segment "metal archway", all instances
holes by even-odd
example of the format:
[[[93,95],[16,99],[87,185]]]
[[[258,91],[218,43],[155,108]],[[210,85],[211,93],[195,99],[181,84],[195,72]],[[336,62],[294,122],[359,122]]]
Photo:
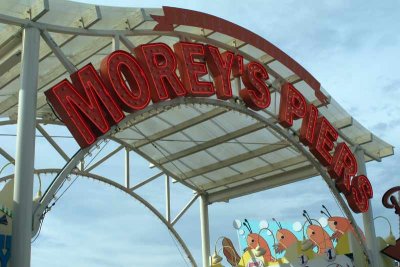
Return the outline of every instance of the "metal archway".
[[[22,144],[24,140],[31,140],[34,135],[35,127],[27,122],[37,119],[35,110],[42,115],[40,122],[59,124],[46,103],[46,98],[37,92],[45,90],[60,77],[74,73],[79,65],[88,59],[93,60],[98,64],[97,56],[111,45],[112,51],[119,49],[121,42],[129,51],[135,47],[131,37],[148,36],[157,35],[155,39],[143,41],[144,43],[153,42],[161,37],[166,36],[181,40],[188,40],[215,45],[225,50],[231,50],[248,60],[262,63],[275,80],[267,82],[272,92],[279,96],[281,84],[285,82],[297,83],[304,82],[313,91],[311,95],[315,95],[318,105],[332,104],[334,112],[342,112],[341,107],[322,92],[318,81],[299,64],[265,39],[239,26],[225,20],[199,12],[167,7],[157,10],[163,12],[163,16],[153,14],[143,9],[138,10],[140,19],[135,20],[135,25],[130,25],[129,18],[122,22],[122,27],[115,29],[117,19],[103,27],[90,27],[101,20],[100,7],[96,6],[89,16],[77,16],[80,22],[79,26],[44,22],[39,20],[42,15],[49,11],[48,1],[43,0],[44,6],[43,10],[31,7],[28,11],[29,18],[0,14],[0,23],[20,27],[29,38],[19,38],[17,33],[10,40],[18,46],[22,41],[27,50],[26,57],[21,57],[18,53],[4,61],[9,65],[17,66],[20,59],[21,65],[26,72],[21,74],[21,96],[28,89],[35,93],[28,98],[21,97],[20,103],[15,93],[1,103],[1,114],[11,118],[10,122],[16,123],[16,106],[23,107],[18,114],[18,118],[25,121],[18,132],[22,137],[18,143]],[[153,159],[132,145],[118,139],[114,134],[127,127],[134,125],[141,121],[172,107],[187,104],[205,104],[236,111],[250,117],[259,123],[270,128],[304,156],[315,170],[321,175],[350,220],[355,223],[352,214],[325,171],[314,158],[296,139],[292,134],[278,127],[274,122],[275,114],[268,114],[273,120],[266,119],[259,113],[248,110],[241,105],[239,96],[227,102],[223,102],[211,99],[178,99],[153,105],[145,110],[129,115],[126,119],[97,141],[97,145],[105,140],[111,139],[136,152],[144,158],[157,165]],[[366,159],[378,161],[394,152],[392,147],[370,133],[357,123],[351,116],[345,113],[343,118],[345,127],[353,127],[355,134],[339,134],[345,142],[354,147],[369,142],[373,143],[372,147],[364,146]],[[54,197],[55,192],[74,169],[96,146],[80,150],[70,159],[45,132],[41,127],[37,126],[39,130],[67,162],[41,200],[41,204],[34,208],[34,225],[36,229],[40,218],[44,210]],[[79,51],[79,60],[73,59],[62,50],[63,46],[75,38],[96,37],[107,39],[104,46]],[[228,192],[220,192],[218,196],[196,187],[158,164],[159,168],[166,174],[178,180],[189,188],[197,191],[206,200],[205,207],[209,203],[231,198]],[[37,83],[39,63],[51,53],[59,64],[58,73]],[[22,159],[18,157],[18,153],[23,154],[17,148],[17,169],[22,170],[29,169],[22,166],[27,163],[32,164],[31,157],[35,154],[29,141],[28,152]],[[24,247],[19,258],[27,258],[29,254],[28,234],[26,230],[30,227],[29,223],[20,228],[26,229],[22,238],[15,238],[24,241]],[[14,68],[7,80],[1,87],[6,87],[9,82],[14,81],[19,74]],[[210,37],[215,33],[233,38],[233,42]],[[39,57],[40,36],[48,47]],[[274,69],[271,65],[274,61],[290,69],[291,73],[281,68]],[[71,35],[66,38],[61,38],[61,42],[56,42],[51,34]],[[0,153],[11,162],[16,161],[0,148]],[[151,20],[151,28],[139,28],[138,26]],[[207,265],[208,256],[203,254],[203,264]],[[40,104],[38,108],[32,105],[37,99]],[[27,208],[31,199],[26,198],[24,202]],[[24,212],[22,217],[30,216],[30,212]],[[179,27],[194,28],[193,32]],[[16,171],[17,181],[22,176]],[[9,122],[1,121],[0,125],[5,125]],[[241,89],[239,80],[236,90]],[[264,53],[261,57],[256,49]],[[203,247],[203,253],[210,248]],[[361,242],[365,251],[365,243]],[[30,176],[31,170],[26,170]]]
[[[191,253],[183,239],[175,229],[172,223],[167,221],[161,213],[153,206],[147,201],[143,198],[128,188],[112,180],[99,175],[78,170],[74,170],[71,174],[73,175],[91,179],[96,180],[111,186],[127,194],[138,201],[142,204],[160,220],[167,228],[178,242],[192,266],[197,266],[197,265]],[[35,170],[35,175],[46,174],[57,174],[61,172],[61,169],[39,169]],[[14,178],[14,174],[11,174],[0,178],[0,182],[5,182]],[[198,195],[195,195],[192,201],[197,199]],[[38,228],[34,230],[37,232]]]
[[[141,111],[133,113],[128,116],[116,126],[103,136],[93,145],[83,150],[79,150],[59,173],[43,196],[38,207],[35,209],[34,216],[36,222],[46,207],[54,197],[54,193],[76,166],[87,154],[91,149],[107,138],[126,146],[150,162],[158,166],[156,162],[134,147],[119,140],[112,136],[117,132],[129,127],[136,122],[135,119],[138,118],[144,119],[152,114],[165,110],[182,105],[194,104],[202,104],[225,108],[234,111],[239,112],[248,116],[259,122],[263,123],[291,143],[292,146],[302,153],[322,177],[337,200],[340,206],[353,225],[357,226],[353,216],[345,201],[336,188],[332,180],[327,173],[304,146],[300,144],[293,135],[279,127],[272,121],[267,119],[258,113],[248,109],[240,103],[222,101],[213,99],[201,98],[180,98],[154,104]],[[363,248],[365,255],[369,255],[365,242],[361,237],[358,227],[355,227],[358,236],[358,240]],[[179,181],[179,177],[158,165],[163,172]],[[198,194],[207,194],[207,192],[198,192]],[[213,202],[212,197],[209,202]]]

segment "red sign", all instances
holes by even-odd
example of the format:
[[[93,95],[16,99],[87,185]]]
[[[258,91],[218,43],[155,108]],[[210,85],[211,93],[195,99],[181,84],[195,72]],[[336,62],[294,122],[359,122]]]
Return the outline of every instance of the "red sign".
[[[393,194],[397,192],[400,192],[400,186],[397,186],[390,189],[383,195],[382,199],[382,203],[386,208],[393,209],[391,208],[395,209],[395,213],[400,216],[400,205],[399,203],[400,199],[397,200],[395,196]]]
[[[266,83],[269,77],[265,67],[257,62],[243,63],[243,57],[228,51],[221,53],[217,47],[197,43],[179,42],[174,45],[174,52],[168,45],[161,43],[144,44],[135,48],[135,56],[123,51],[115,51],[102,60],[99,74],[90,63],[70,76],[72,83],[65,79],[45,92],[46,97],[82,148],[87,147],[94,143],[98,137],[108,132],[113,125],[117,124],[125,117],[124,112],[131,113],[146,108],[152,99],[153,103],[184,96],[199,97],[209,97],[215,94],[218,99],[225,100],[232,98],[231,75],[241,78],[245,87],[239,91],[239,95],[247,106],[255,111],[269,107],[271,98],[269,89]],[[339,191],[345,194],[351,208],[356,212],[364,212],[368,210],[368,200],[373,196],[371,184],[366,176],[357,176],[357,163],[353,154],[345,143],[338,143],[332,157],[331,152],[338,137],[337,131],[323,115],[319,117],[317,108],[307,102],[303,95],[290,82],[282,85],[279,118],[280,124],[285,127],[291,127],[294,120],[303,118],[300,134],[300,141],[309,148],[311,153],[327,168],[331,178],[335,180]],[[214,82],[200,80],[201,77],[210,74]]]
[[[383,253],[388,256],[397,261],[400,261],[400,238],[396,240],[396,245],[392,246],[392,245],[387,246],[386,248],[381,251]]]
[[[284,127],[289,127],[293,125],[293,121],[303,117],[300,133],[300,140],[304,145],[309,147],[310,152],[317,158],[322,165],[326,167],[332,179],[334,179],[337,189],[345,195],[348,202],[353,211],[357,213],[368,211],[369,205],[369,201],[373,196],[373,192],[372,187],[367,177],[363,175],[356,176],[357,172],[357,162],[355,157],[345,142],[338,143],[334,150],[334,144],[339,136],[336,130],[324,116],[318,117],[318,109],[311,104],[308,104],[303,96],[292,84],[288,83],[282,86],[281,93],[281,98],[279,114],[279,123]]]

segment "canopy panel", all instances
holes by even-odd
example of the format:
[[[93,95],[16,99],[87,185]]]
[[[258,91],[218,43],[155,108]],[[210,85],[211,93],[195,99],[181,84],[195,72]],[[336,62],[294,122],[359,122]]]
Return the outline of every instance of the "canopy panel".
[[[17,119],[22,33],[18,19],[29,19],[40,24],[42,30],[48,33],[62,53],[60,58],[42,37],[40,47],[37,117],[48,123],[61,124],[48,105],[43,93],[63,79],[69,79],[68,70],[78,69],[91,62],[98,69],[102,59],[116,48],[129,51],[142,43],[162,42],[171,46],[181,40],[217,45],[222,50],[229,50],[244,56],[246,62],[255,60],[262,63],[268,71],[272,103],[268,109],[255,112],[266,120],[261,121],[230,106],[244,106],[237,91],[244,86],[237,79],[231,78],[235,97],[225,104],[213,97],[208,98],[214,102],[192,99],[179,105],[158,107],[157,105],[144,116],[135,118],[133,124],[112,136],[113,140],[127,145],[178,181],[195,190],[217,195],[228,190],[233,193],[225,197],[227,199],[318,175],[318,172],[301,152],[267,123],[274,124],[282,130],[288,131],[277,124],[280,96],[280,85],[285,81],[291,82],[335,127],[339,133],[339,141],[344,141],[351,147],[359,146],[365,150],[366,161],[379,160],[393,154],[393,146],[374,135],[353,118],[331,97],[294,64],[289,64],[290,58],[272,45],[269,54],[257,43],[247,43],[241,39],[211,29],[189,25],[173,25],[173,31],[158,31],[153,29],[159,24],[151,15],[165,16],[163,9],[101,7],[66,1],[37,1],[30,6],[23,1],[2,1],[0,8],[0,46],[0,117],[4,120]],[[295,139],[302,122],[297,120],[289,132]],[[328,100],[325,104],[316,92],[317,87]],[[212,81],[211,77],[204,77],[205,80]]]

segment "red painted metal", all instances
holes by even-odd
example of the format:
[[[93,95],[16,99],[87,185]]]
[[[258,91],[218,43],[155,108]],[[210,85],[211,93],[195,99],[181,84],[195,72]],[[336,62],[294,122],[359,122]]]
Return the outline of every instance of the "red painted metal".
[[[327,97],[320,91],[320,83],[305,69],[298,63],[285,53],[274,45],[260,36],[240,26],[228,21],[212,15],[196,11],[172,7],[164,6],[163,8],[164,16],[152,15],[152,18],[158,23],[153,30],[158,31],[174,31],[174,25],[183,25],[209,29],[235,38],[253,46],[263,51],[284,65],[308,84],[315,92],[315,96],[323,103],[327,103]]]

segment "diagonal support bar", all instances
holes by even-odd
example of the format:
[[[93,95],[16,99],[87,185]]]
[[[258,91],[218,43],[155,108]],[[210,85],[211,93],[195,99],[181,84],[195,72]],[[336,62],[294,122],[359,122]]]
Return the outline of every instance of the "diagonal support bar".
[[[192,198],[179,213],[172,221],[171,224],[172,225],[176,224],[179,220],[193,204],[197,199],[200,196],[197,194],[192,197]]]
[[[130,188],[131,191],[133,191],[141,187],[150,182],[163,175],[165,173],[161,172],[157,174],[152,176],[149,178],[141,182]]]
[[[53,147],[64,159],[64,160],[69,161],[70,158],[68,156],[63,150],[54,140],[45,130],[45,129],[38,124],[37,123],[36,127],[38,130],[45,138]]]
[[[43,39],[50,48],[54,54],[63,65],[67,71],[71,74],[77,71],[77,68],[72,63],[65,55],[62,51],[61,49],[56,43],[47,31],[43,31],[42,30],[41,35]]]
[[[121,145],[114,150],[105,156],[101,159],[96,162],[91,166],[84,170],[87,172],[89,172],[91,171],[100,165],[114,155],[123,149],[124,147],[125,146]]]
[[[15,164],[15,159],[3,149],[1,147],[0,149],[0,154],[11,163],[14,164]]]
[[[130,52],[134,52],[133,51],[135,47],[135,46],[126,36],[122,35],[120,35],[119,38],[122,43],[127,47]]]

